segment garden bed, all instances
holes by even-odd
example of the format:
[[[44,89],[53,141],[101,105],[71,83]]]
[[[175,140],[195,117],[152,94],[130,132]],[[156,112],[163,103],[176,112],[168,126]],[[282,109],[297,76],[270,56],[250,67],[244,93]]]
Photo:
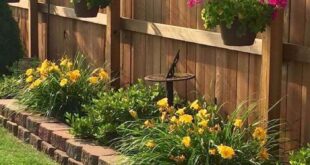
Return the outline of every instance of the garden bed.
[[[0,124],[6,128],[11,133],[16,136],[25,143],[29,143],[38,150],[48,155],[60,164],[68,164],[77,165],[81,164],[94,165],[103,165],[114,164],[120,161],[120,156],[117,152],[110,148],[96,145],[96,144],[89,141],[75,138],[75,137],[69,133],[70,127],[62,123],[55,119],[43,117],[39,114],[26,112],[25,107],[18,104],[16,100],[0,100]]]

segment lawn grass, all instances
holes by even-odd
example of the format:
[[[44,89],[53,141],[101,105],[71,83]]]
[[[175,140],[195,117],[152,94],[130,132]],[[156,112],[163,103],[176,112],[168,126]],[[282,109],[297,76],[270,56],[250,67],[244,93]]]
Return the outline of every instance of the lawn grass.
[[[47,156],[40,152],[39,152],[33,148],[32,147],[31,145],[25,144],[20,141],[15,137],[8,133],[4,128],[0,126],[0,164],[3,165],[55,165],[57,164],[53,161]]]

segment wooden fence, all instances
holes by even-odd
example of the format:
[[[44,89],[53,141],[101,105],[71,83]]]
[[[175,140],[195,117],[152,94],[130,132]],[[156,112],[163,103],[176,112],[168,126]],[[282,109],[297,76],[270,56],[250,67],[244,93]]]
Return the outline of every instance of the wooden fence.
[[[32,12],[29,8],[29,1],[21,0],[21,2],[11,4],[14,15],[20,27],[22,40],[29,56],[36,55],[41,58],[60,59],[63,55],[74,56],[77,50],[86,53],[89,61],[98,66],[106,62],[111,63],[111,70],[119,72],[121,85],[129,84],[152,73],[165,73],[177,50],[181,50],[181,58],[177,71],[194,73],[197,79],[186,82],[176,83],[176,90],[183,96],[192,99],[198,94],[205,95],[207,99],[217,98],[220,104],[225,103],[223,110],[228,114],[233,111],[237,104],[245,100],[263,100],[257,115],[268,119],[280,117],[288,123],[283,135],[294,141],[283,145],[288,149],[297,148],[302,144],[310,141],[310,127],[306,127],[310,120],[310,75],[310,44],[310,2],[305,0],[290,1],[288,9],[284,13],[284,22],[280,19],[271,26],[252,46],[240,47],[231,47],[223,45],[219,33],[204,30],[200,15],[201,7],[189,9],[185,0],[119,0],[115,0],[112,6],[108,11],[102,10],[96,18],[88,19],[76,18],[69,0],[50,0],[50,5],[45,1],[41,0],[33,4]],[[268,114],[266,109],[282,97],[281,109]],[[30,26],[38,25],[38,31]],[[38,54],[31,53],[38,49]],[[282,35],[285,41],[282,45]]]

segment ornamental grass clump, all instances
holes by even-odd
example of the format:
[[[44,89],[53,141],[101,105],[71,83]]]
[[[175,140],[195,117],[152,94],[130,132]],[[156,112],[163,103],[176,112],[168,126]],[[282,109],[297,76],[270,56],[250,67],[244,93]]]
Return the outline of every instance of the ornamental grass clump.
[[[99,92],[105,91],[110,81],[110,79],[106,71],[102,68],[98,68],[94,70],[87,64],[83,55],[78,55],[73,61],[67,58],[62,58],[59,64],[46,60],[42,62],[40,66],[36,68],[31,68],[26,71],[24,77],[24,82],[27,83],[26,88],[19,97],[22,103],[37,111],[44,112],[47,116],[51,116],[63,120],[65,113],[72,113],[81,115],[85,114],[81,111],[82,107],[82,104],[87,104],[97,97]]]
[[[22,90],[24,82],[19,78],[21,77],[15,76],[2,76],[4,77],[0,77],[0,99],[11,99],[18,95],[19,91]]]
[[[138,83],[132,85],[126,88],[122,88],[118,90],[113,90],[102,93],[98,99],[94,99],[92,103],[89,104],[84,107],[85,116],[71,115],[67,116],[71,121],[67,121],[72,125],[72,131],[76,136],[86,138],[91,138],[97,140],[101,143],[108,143],[114,138],[120,135],[116,130],[118,126],[128,121],[131,121],[139,119],[147,119],[152,118],[159,115],[156,105],[154,101],[164,96],[165,94],[163,87],[158,84],[153,85],[149,86],[145,84],[139,79]]]
[[[120,152],[127,156],[132,164],[173,164],[192,165],[196,164],[215,165],[229,165],[238,164],[242,165],[255,164],[274,164],[274,159],[270,153],[272,149],[276,146],[276,137],[279,134],[271,130],[279,125],[275,124],[272,128],[266,128],[262,126],[268,123],[257,122],[250,124],[246,122],[250,112],[256,107],[252,105],[245,111],[241,106],[230,116],[224,119],[219,112],[220,108],[215,105],[205,103],[207,102],[197,100],[185,107],[177,108],[169,107],[166,98],[158,101],[158,108],[161,115],[157,118],[146,120],[138,120],[131,122],[127,122],[118,128],[120,132],[124,135],[121,139],[117,146]]]

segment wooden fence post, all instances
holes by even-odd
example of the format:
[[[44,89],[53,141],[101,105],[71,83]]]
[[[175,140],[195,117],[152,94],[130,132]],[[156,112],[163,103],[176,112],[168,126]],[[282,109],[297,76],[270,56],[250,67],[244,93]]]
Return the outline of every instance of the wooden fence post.
[[[38,57],[38,21],[38,5],[37,0],[31,0],[29,1],[28,16],[28,21],[29,35],[29,49],[28,56],[31,57]]]
[[[113,0],[111,4],[107,9],[107,17],[106,38],[105,59],[108,65],[110,65],[109,69],[109,73],[113,76],[118,76],[116,80],[114,81],[113,86],[115,87],[119,87],[120,85],[120,80],[119,76],[120,70],[120,47],[121,49],[120,42],[120,0]]]
[[[266,32],[263,35],[263,48],[262,53],[261,82],[260,95],[262,102],[260,105],[260,112],[262,115],[263,119],[270,121],[274,119],[280,119],[280,104],[274,105],[281,100],[281,91],[282,71],[283,49],[283,10],[279,10],[277,17],[273,20],[270,26],[266,28]],[[270,111],[267,110],[272,107],[274,108]]]

